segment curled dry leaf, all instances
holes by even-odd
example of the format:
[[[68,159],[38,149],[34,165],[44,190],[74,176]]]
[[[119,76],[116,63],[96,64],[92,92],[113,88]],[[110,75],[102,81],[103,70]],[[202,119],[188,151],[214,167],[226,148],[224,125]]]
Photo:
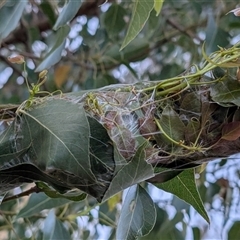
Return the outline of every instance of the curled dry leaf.
[[[240,121],[236,121],[238,122],[232,122],[228,123],[225,125],[224,126],[222,130],[222,136],[221,138],[226,140],[231,141],[237,140],[240,136]]]
[[[24,57],[25,56],[19,55],[18,55],[14,57],[8,57],[8,61],[12,63],[21,64],[25,62]]]

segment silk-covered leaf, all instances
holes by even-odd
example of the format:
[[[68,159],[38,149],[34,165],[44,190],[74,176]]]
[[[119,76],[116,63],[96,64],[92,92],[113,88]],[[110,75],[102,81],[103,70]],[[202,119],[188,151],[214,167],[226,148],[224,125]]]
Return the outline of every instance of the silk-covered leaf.
[[[102,197],[111,181],[115,166],[113,157],[113,146],[105,128],[95,120],[86,116],[85,110],[82,104],[73,103],[68,99],[59,97],[52,98],[45,98],[29,110],[23,108],[18,110],[18,116],[9,128],[4,131],[0,137],[0,178],[3,183],[0,188],[2,192],[9,190],[26,182],[42,181],[48,184],[62,194],[67,190],[77,188],[101,200]]]
[[[210,90],[210,94],[212,98],[212,100],[225,107],[234,106],[232,105],[240,106],[240,83],[229,76],[226,78],[225,76],[224,80],[217,83],[211,86]]]
[[[116,239],[133,240],[146,235],[151,231],[154,226],[156,219],[156,211],[155,206],[153,201],[146,191],[139,185],[135,185],[130,187],[126,195],[121,211],[116,233]]]
[[[154,7],[154,0],[137,0],[133,2],[132,13],[131,21],[130,21],[127,33],[124,39],[120,50],[121,50],[127,46],[139,33],[143,28],[150,15],[150,14]]]

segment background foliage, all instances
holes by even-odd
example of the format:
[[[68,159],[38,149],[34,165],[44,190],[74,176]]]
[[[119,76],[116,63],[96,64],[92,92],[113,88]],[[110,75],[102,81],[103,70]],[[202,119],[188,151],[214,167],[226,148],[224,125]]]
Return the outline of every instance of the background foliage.
[[[0,56],[0,104],[19,103],[28,98],[28,90],[24,82],[23,65],[15,65],[7,60],[10,55],[20,54],[27,59],[26,71],[30,82],[35,84],[37,79],[35,71],[49,69],[48,80],[42,88],[46,91],[52,92],[58,89],[64,92],[72,92],[97,88],[116,83],[133,83],[146,80],[158,80],[178,75],[195,63],[200,63],[202,59],[201,47],[205,40],[207,54],[217,50],[218,46],[227,47],[239,40],[239,19],[232,14],[225,14],[235,8],[239,1],[199,1],[195,0],[177,1],[165,0],[160,15],[155,15],[161,8],[161,1],[106,1],[99,0],[83,1],[11,1],[5,0],[0,2],[0,39],[1,43]],[[138,229],[126,229],[126,222],[130,222],[122,199],[126,196],[128,201],[135,200],[139,204],[147,202],[155,206],[157,217],[152,232],[145,238],[164,239],[201,239],[213,237],[235,239],[238,229],[239,221],[235,221],[237,216],[233,214],[234,210],[238,213],[239,183],[239,165],[234,159],[228,162],[224,159],[212,163],[197,179],[198,190],[212,221],[210,231],[207,224],[189,205],[177,198],[150,186],[135,186],[123,194],[120,193],[102,204],[98,204],[91,196],[82,201],[74,202],[68,199],[50,198],[43,193],[35,193],[30,196],[1,203],[0,229],[3,237],[10,239],[90,239],[105,238],[114,239],[115,237],[133,239]],[[155,214],[145,211],[143,219],[147,221]],[[29,189],[29,185],[14,190],[14,194],[20,193],[23,189]],[[149,226],[141,230],[143,236],[153,227]],[[129,226],[143,226],[142,222],[134,222]],[[174,184],[172,191],[175,195],[178,189]],[[119,217],[120,209],[127,214]],[[192,171],[183,173],[191,176]],[[191,189],[191,181],[186,189]],[[150,194],[154,202],[149,197],[146,192]],[[140,213],[136,208],[134,214]],[[117,224],[123,228],[116,228]]]

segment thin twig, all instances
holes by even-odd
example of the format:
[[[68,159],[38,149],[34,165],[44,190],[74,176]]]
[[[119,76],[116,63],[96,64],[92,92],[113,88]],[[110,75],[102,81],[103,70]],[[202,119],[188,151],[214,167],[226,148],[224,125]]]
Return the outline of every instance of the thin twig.
[[[44,191],[36,186],[33,187],[19,194],[14,195],[9,197],[4,198],[2,202],[5,202],[17,199],[21,197],[27,196],[33,193],[38,193]]]

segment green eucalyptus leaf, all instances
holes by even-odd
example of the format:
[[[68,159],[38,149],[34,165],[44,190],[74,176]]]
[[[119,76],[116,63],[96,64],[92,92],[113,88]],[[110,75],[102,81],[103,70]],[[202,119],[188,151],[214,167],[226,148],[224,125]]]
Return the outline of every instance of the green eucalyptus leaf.
[[[48,69],[55,64],[61,59],[61,53],[65,46],[66,38],[67,37],[70,30],[70,27],[66,25],[64,26],[59,28],[53,35],[52,41],[50,47],[49,45],[49,50],[47,54],[45,55],[43,60],[38,66],[35,71],[38,72],[42,71],[43,70]]]
[[[65,5],[62,10],[58,17],[58,18],[53,28],[55,30],[56,30],[64,25],[68,22],[72,20],[77,13],[82,4],[82,1],[80,0],[69,0]]]
[[[18,25],[23,12],[28,2],[29,1],[13,1],[15,2],[14,6],[12,3],[9,7],[7,4],[13,2],[12,0],[8,0],[5,4],[0,10],[0,42],[10,34]]]
[[[139,33],[143,28],[150,15],[151,11],[153,10],[154,4],[154,0],[137,0],[133,2],[132,15],[131,19],[127,33],[124,39],[120,50],[121,50],[127,46]]]
[[[199,228],[197,227],[192,227],[193,237],[194,240],[201,240],[201,232]]]
[[[104,15],[104,20],[103,18],[104,25],[109,36],[114,36],[120,33],[124,28],[126,24],[126,23],[124,20],[124,16],[126,15],[126,11],[121,5],[113,3],[108,10]]]
[[[43,193],[32,193],[25,207],[21,209],[17,216],[17,218],[25,218],[30,217],[36,214],[39,214],[42,210],[55,208],[56,207],[61,206],[67,203],[69,203],[69,200],[65,199],[61,199],[57,198],[53,199],[49,198],[48,196]]]
[[[155,206],[152,200],[146,191],[142,187],[138,185],[133,185],[135,186],[130,187],[125,198],[121,212],[120,217],[117,228],[116,235],[116,239],[120,239],[131,240],[137,239],[137,237],[145,236],[151,231],[154,226],[156,219],[156,211]]]
[[[56,217],[54,208],[49,213],[47,217],[44,222],[43,235],[43,240],[47,240],[64,239],[71,239],[71,236],[69,232],[60,220]]]
[[[48,1],[44,1],[39,5],[41,9],[48,18],[52,26],[54,25],[56,18],[56,17],[52,4],[51,5]]]
[[[198,191],[196,185],[195,178],[194,169],[190,169],[184,171],[174,178],[164,183],[157,184],[153,184],[163,190],[171,193],[183,200],[195,208],[196,211],[209,223],[210,221],[205,209]]]

